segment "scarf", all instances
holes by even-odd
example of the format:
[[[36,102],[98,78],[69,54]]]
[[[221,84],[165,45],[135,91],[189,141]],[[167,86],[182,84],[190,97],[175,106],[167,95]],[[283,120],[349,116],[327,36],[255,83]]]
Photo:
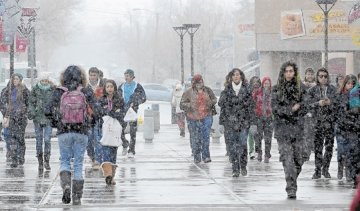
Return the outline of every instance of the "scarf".
[[[237,86],[233,81],[232,83],[232,87],[236,94],[237,96],[241,88],[242,84],[242,82],[240,82]]]
[[[39,81],[38,86],[40,89],[45,91],[50,89],[50,84],[45,85],[40,82]]]

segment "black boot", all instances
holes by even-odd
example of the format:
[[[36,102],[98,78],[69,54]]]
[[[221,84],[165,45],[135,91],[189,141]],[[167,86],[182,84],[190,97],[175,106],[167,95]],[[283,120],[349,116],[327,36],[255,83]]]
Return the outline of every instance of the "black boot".
[[[50,163],[49,165],[50,159],[50,154],[45,154],[44,157],[44,161],[45,161],[44,165],[45,169],[49,171],[50,169],[51,171]]]
[[[326,178],[330,179],[331,177],[331,176],[327,168],[323,168],[322,171],[322,175]]]
[[[63,190],[63,194],[62,201],[64,204],[69,204],[71,201],[71,172],[69,171],[61,171],[60,174],[60,178],[61,186]]]
[[[72,193],[73,206],[74,205],[81,205],[81,200],[83,192],[84,180],[73,180]]]
[[[180,135],[181,137],[185,137],[185,129],[180,129]]]
[[[43,154],[42,153],[37,155],[38,163],[38,170],[43,170],[44,166],[43,165]]]
[[[312,177],[312,179],[320,179],[321,177],[321,170],[317,169],[315,169],[315,171]]]

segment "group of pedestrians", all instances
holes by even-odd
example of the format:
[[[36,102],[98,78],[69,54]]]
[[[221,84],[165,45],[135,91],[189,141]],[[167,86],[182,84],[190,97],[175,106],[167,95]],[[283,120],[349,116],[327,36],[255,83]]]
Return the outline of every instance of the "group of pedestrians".
[[[19,74],[13,74],[7,86],[1,93],[0,109],[4,117],[3,122],[3,131],[7,148],[7,159],[11,168],[15,168],[19,165],[24,165],[26,148],[25,141],[25,129],[27,125],[28,119],[33,120],[35,128],[36,140],[36,156],[39,164],[38,171],[51,170],[50,163],[52,128],[56,128],[60,154],[60,180],[63,191],[62,202],[67,204],[72,201],[75,206],[81,203],[84,181],[82,172],[85,150],[91,160],[93,169],[102,169],[107,185],[115,185],[114,177],[116,170],[117,145],[102,145],[101,141],[103,134],[103,117],[108,116],[119,122],[123,129],[119,131],[117,136],[121,138],[123,149],[123,155],[134,156],[135,150],[137,122],[124,122],[124,117],[130,108],[137,112],[139,105],[146,101],[145,92],[141,85],[134,81],[135,75],[133,70],[129,69],[124,72],[125,82],[118,87],[114,80],[101,78],[102,72],[96,67],[89,68],[89,83],[87,79],[86,72],[78,66],[71,65],[65,69],[60,78],[60,86],[55,86],[48,74],[41,74],[38,82],[33,86],[31,92],[22,82],[23,76]],[[130,123],[130,143],[125,137],[125,129]]]
[[[360,101],[359,94],[360,90],[356,75],[337,76],[337,88],[331,84],[330,75],[327,69],[321,68],[315,72],[312,68],[305,69],[305,79],[301,80],[300,71],[294,62],[288,61],[281,66],[276,86],[272,86],[272,80],[268,77],[261,78],[253,76],[248,83],[243,72],[237,68],[232,69],[225,78],[224,90],[222,91],[218,102],[211,89],[204,85],[201,75],[195,75],[192,79],[191,87],[183,93],[179,105],[175,103],[180,99],[178,91],[173,96],[173,106],[180,106],[176,110],[177,121],[181,132],[186,118],[190,135],[190,144],[195,163],[204,162],[211,162],[209,146],[209,138],[212,121],[212,117],[216,112],[215,108],[216,102],[220,108],[219,124],[224,126],[224,137],[226,145],[226,152],[232,165],[233,177],[246,176],[248,157],[269,163],[271,156],[271,144],[273,136],[277,140],[280,157],[285,173],[287,198],[296,198],[297,186],[297,179],[301,171],[303,163],[309,160],[312,151],[314,152],[315,166],[312,179],[331,178],[329,170],[332,157],[335,137],[337,142],[338,158],[338,168],[337,177],[340,181],[345,175],[347,181],[353,183],[355,188],[358,182],[356,177],[360,172],[360,149],[359,140],[360,128],[359,115]],[[264,139],[264,147],[261,145]]]
[[[315,167],[312,179],[330,178],[329,168],[332,157],[335,137],[337,142],[338,156],[338,179],[342,179],[344,171],[347,180],[357,186],[357,176],[360,172],[359,111],[360,107],[359,84],[355,75],[336,78],[339,83],[336,87],[330,84],[330,76],[327,69],[321,67],[317,72],[310,68],[306,69],[304,82],[300,78],[300,71],[295,63],[288,61],[281,66],[277,83],[273,86],[270,77],[254,77],[248,82],[243,71],[237,68],[232,69],[225,78],[225,86],[218,100],[199,74],[193,76],[190,87],[184,91],[180,84],[175,86],[172,104],[176,109],[176,119],[180,132],[180,136],[185,136],[185,123],[187,123],[190,139],[190,147],[196,164],[202,162],[207,163],[211,162],[210,147],[210,136],[213,117],[217,113],[216,105],[220,106],[219,123],[224,126],[224,135],[226,146],[226,152],[232,165],[233,177],[246,176],[248,157],[269,163],[271,156],[271,141],[274,133],[284,170],[286,183],[286,191],[289,198],[296,198],[297,186],[297,179],[301,171],[303,163],[308,160],[313,150],[315,157]],[[124,122],[124,118],[129,111],[138,112],[139,105],[147,101],[143,87],[135,81],[134,71],[129,69],[124,72],[125,82],[118,86],[114,80],[103,78],[100,70],[94,66],[88,70],[89,82],[83,69],[73,65],[66,68],[60,77],[60,86],[55,86],[46,73],[39,76],[39,82],[29,91],[23,83],[21,74],[13,74],[7,86],[1,93],[0,110],[4,116],[3,123],[5,139],[7,144],[7,157],[12,168],[25,164],[25,130],[28,118],[34,121],[36,136],[36,154],[39,164],[39,170],[50,170],[51,140],[52,128],[56,128],[60,153],[60,180],[63,191],[62,202],[66,203],[81,204],[84,182],[82,173],[85,150],[91,160],[93,169],[102,169],[107,185],[115,185],[114,179],[117,166],[117,148],[122,145],[122,155],[132,158],[135,154],[137,121]],[[105,115],[115,119],[122,127],[118,135],[122,142],[118,145],[102,145],[104,119]],[[130,135],[130,142],[124,136],[128,127]]]

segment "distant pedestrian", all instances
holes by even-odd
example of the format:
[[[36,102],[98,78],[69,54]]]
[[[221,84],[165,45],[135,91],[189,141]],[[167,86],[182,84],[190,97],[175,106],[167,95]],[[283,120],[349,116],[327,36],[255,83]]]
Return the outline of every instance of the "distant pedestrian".
[[[230,155],[229,156],[230,161],[232,164],[233,177],[239,177],[240,174],[246,177],[247,173],[247,140],[248,132],[251,122],[251,120],[254,116],[254,104],[250,93],[246,83],[245,82],[245,75],[239,68],[233,68],[229,75],[230,82],[221,93],[218,104],[224,112],[224,116],[226,120],[224,120],[224,130],[228,138]]]
[[[185,115],[184,111],[180,109],[180,104],[181,98],[184,92],[181,84],[176,84],[175,88],[173,92],[172,101],[172,106],[175,107],[175,114],[176,122],[179,128],[181,137],[185,137]]]
[[[83,192],[84,181],[83,174],[83,164],[84,156],[88,141],[88,137],[87,135],[91,124],[88,111],[90,107],[94,111],[95,116],[99,109],[97,109],[93,93],[89,88],[84,88],[87,84],[86,75],[84,70],[77,66],[71,65],[61,74],[60,82],[61,86],[54,91],[52,96],[45,108],[45,114],[51,121],[52,127],[57,127],[57,132],[60,155],[60,181],[63,192],[62,201],[66,204],[71,203],[71,191],[72,193],[72,197],[73,205],[80,205]],[[70,159],[74,157],[74,165],[71,167]],[[71,182],[71,172],[73,169],[73,179]]]
[[[335,83],[336,81],[336,86],[337,90],[340,89],[340,88],[344,81],[344,77],[345,78],[343,74],[339,74],[336,76]]]
[[[123,98],[119,94],[117,90],[117,86],[114,80],[106,80],[104,88],[104,94],[99,101],[101,108],[101,117],[106,116],[106,115],[118,120],[120,124],[124,123],[123,119],[125,114],[123,110],[124,106],[124,102]],[[103,155],[103,160],[102,167],[105,178],[106,184],[111,185],[115,185],[115,176],[117,165],[116,166],[117,157],[117,153],[118,147],[112,146],[106,146],[102,145]],[[102,128],[103,123],[103,119],[100,119],[100,124]]]
[[[297,179],[301,171],[304,160],[303,159],[303,151],[304,139],[302,138],[303,134],[304,116],[307,112],[304,102],[305,92],[305,87],[301,84],[300,75],[296,64],[290,61],[284,63],[281,67],[278,79],[278,83],[273,88],[271,101],[272,109],[274,116],[274,120],[275,138],[277,139],[280,156],[280,160],[282,163],[284,168],[286,184],[286,191],[289,199],[295,199],[297,190]]]
[[[39,77],[39,81],[32,89],[30,94],[29,111],[28,113],[29,119],[33,119],[35,129],[36,141],[36,156],[38,160],[38,169],[41,170],[45,167],[46,170],[51,170],[50,164],[51,146],[51,142],[52,128],[50,122],[50,120],[46,117],[44,112],[45,106],[49,101],[55,88],[54,84],[50,80],[50,75],[47,73],[42,73]],[[44,142],[44,148],[42,147]]]
[[[271,79],[268,77],[264,77],[261,84],[261,87],[254,92],[253,97],[255,101],[255,114],[256,118],[255,122],[257,127],[257,131],[254,136],[255,140],[255,148],[258,154],[258,161],[262,161],[262,139],[264,139],[265,147],[264,163],[269,163],[269,159],[271,158],[271,148],[273,129],[273,122],[271,106]]]
[[[99,169],[102,162],[102,146],[100,143],[100,134],[101,132],[99,120],[95,118],[91,118],[91,126],[88,132],[88,138],[87,153],[92,162],[92,168],[95,169]],[[91,91],[94,95],[96,100],[103,96],[103,92],[104,83],[102,79],[101,78],[101,71],[96,67],[91,67],[88,72],[89,76],[89,82],[87,85],[87,89]]]
[[[335,138],[334,129],[335,128],[334,121],[334,111],[336,108],[335,102],[336,98],[336,88],[330,84],[330,77],[328,71],[324,68],[320,68],[317,72],[316,77],[316,81],[317,85],[309,89],[306,96],[306,103],[310,110],[314,119],[315,125],[315,135],[314,139],[315,153],[315,171],[312,179],[320,179],[322,174],[326,178],[332,178],[329,172],[329,168],[333,152],[334,142],[334,136]],[[325,150],[324,155],[323,152],[323,148]]]
[[[260,163],[262,160],[262,153],[259,153],[257,148],[255,146],[255,137],[254,130],[250,130],[252,131],[249,131],[247,141],[249,148],[249,153],[248,151],[251,160],[254,159],[255,159],[255,152],[257,155],[257,159]],[[249,86],[249,90],[252,97],[255,102],[255,94],[261,86],[261,79],[257,76],[253,76],[250,80]],[[255,125],[252,127],[255,128]]]
[[[304,130],[305,147],[304,150],[304,158],[306,162],[310,159],[311,151],[314,151],[314,129],[315,125],[311,112],[308,112],[305,117]],[[316,85],[315,77],[315,73],[313,69],[308,67],[305,71],[305,76],[303,82],[304,85],[307,91]]]
[[[353,88],[357,81],[356,77],[353,75],[347,75],[345,78],[343,83],[337,93],[336,104],[336,110],[333,112],[337,114],[335,117],[335,122],[337,126],[335,133],[337,144],[337,156],[338,168],[337,177],[340,181],[343,177],[344,169],[346,174],[346,179],[355,183],[355,179],[350,176],[350,172],[353,168],[351,160],[351,152],[355,149],[351,149],[351,147],[356,147],[356,145],[352,144],[356,139],[356,131],[354,131],[355,125],[357,123],[351,120],[357,119],[354,113],[350,112],[349,101],[349,93]],[[357,150],[354,151],[357,152]]]
[[[8,144],[10,152],[9,155],[11,162],[10,166],[14,168],[25,163],[25,153],[26,149],[25,138],[25,129],[27,125],[27,121],[28,115],[27,115],[29,103],[29,97],[30,93],[26,86],[22,83],[23,77],[21,74],[15,73],[11,76],[9,84],[4,88],[3,94],[1,97],[0,108],[4,118],[3,122],[3,126],[7,125],[8,138],[9,144]]]
[[[188,121],[189,126],[192,139],[192,148],[194,156],[194,162],[199,164],[202,160],[206,163],[211,162],[210,149],[209,151],[210,137],[210,132],[213,120],[212,116],[216,114],[215,105],[217,101],[216,97],[213,92],[209,87],[205,86],[202,76],[199,73],[192,78],[192,87],[186,90],[183,95],[181,101],[180,105],[180,109],[184,110],[186,114]]]
[[[124,109],[125,114],[131,107],[136,113],[140,105],[146,101],[146,96],[145,92],[143,88],[139,83],[135,81],[135,72],[131,69],[127,69],[124,74],[125,79],[125,83],[121,84],[118,88],[119,94],[123,97],[125,104]],[[137,130],[137,120],[132,122],[124,123],[123,128],[121,135],[123,146],[122,156],[128,154],[128,158],[133,158],[135,155],[136,134]],[[125,134],[125,130],[128,123],[130,127],[130,138],[131,138],[130,142],[126,139]]]

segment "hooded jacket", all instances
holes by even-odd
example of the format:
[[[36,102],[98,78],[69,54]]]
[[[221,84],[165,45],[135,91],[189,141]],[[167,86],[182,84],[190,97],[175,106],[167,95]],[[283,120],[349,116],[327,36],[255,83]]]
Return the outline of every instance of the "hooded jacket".
[[[271,79],[268,77],[264,77],[262,81],[262,83],[260,89],[255,90],[253,94],[253,98],[255,102],[255,112],[256,116],[261,117],[269,117],[272,115],[271,106]],[[268,81],[270,82],[269,93],[264,93],[264,84],[267,80]],[[263,109],[265,109],[265,116],[263,110]],[[264,106],[265,104],[265,108],[263,108]]]

